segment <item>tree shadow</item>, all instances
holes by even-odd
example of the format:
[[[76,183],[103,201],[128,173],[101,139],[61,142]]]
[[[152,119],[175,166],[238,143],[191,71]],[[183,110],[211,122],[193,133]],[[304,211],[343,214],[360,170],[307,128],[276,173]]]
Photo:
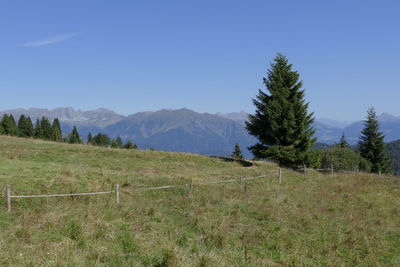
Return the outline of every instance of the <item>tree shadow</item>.
[[[209,156],[212,158],[217,158],[222,160],[226,162],[236,162],[240,164],[244,167],[249,167],[253,166],[253,163],[250,162],[245,160],[236,159],[227,157],[215,156]]]

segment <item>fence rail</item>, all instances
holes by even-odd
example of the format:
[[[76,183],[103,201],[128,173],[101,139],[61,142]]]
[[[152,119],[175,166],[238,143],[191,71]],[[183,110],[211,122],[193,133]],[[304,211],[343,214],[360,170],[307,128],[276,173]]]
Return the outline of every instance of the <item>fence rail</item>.
[[[88,196],[108,194],[116,193],[116,201],[118,205],[120,202],[120,192],[129,193],[132,192],[122,191],[121,192],[119,184],[117,184],[116,189],[111,191],[95,192],[78,193],[58,194],[52,194],[30,195],[11,195],[11,188],[8,184],[5,189],[5,196],[7,204],[7,210],[11,213],[11,199],[16,198],[38,198],[59,197],[82,196]],[[200,185],[215,184],[236,182],[240,182],[241,186],[247,180],[251,180],[268,177],[277,173],[276,172],[268,174],[252,177],[242,177],[238,179],[221,180],[209,182],[193,183],[192,180],[189,184],[173,185],[169,185],[154,187],[140,188],[132,191],[135,192],[142,192],[146,191],[166,189],[175,188],[182,188],[189,187],[189,198],[191,195],[192,189],[194,185]],[[281,183],[281,171],[279,168],[279,183]]]
[[[10,198],[37,198],[54,197],[58,197],[77,196],[85,196],[92,195],[109,194],[117,192],[115,191],[109,191],[105,192],[98,192],[80,193],[62,194],[58,194],[40,195],[19,195],[21,196],[15,195],[11,195]]]
[[[331,174],[334,174],[334,172],[351,173],[360,173],[360,171],[357,167],[354,171],[346,170],[334,169],[334,167],[332,164],[331,168],[308,168],[305,166],[302,168],[296,169],[299,171],[303,171],[305,176],[307,175],[307,172],[308,170],[321,171],[331,172]],[[362,172],[364,176],[365,175],[372,176],[377,175],[382,176],[382,172],[380,171],[377,173],[368,173]]]
[[[118,205],[120,203],[119,194],[120,188],[119,190],[119,186],[117,183],[116,188],[116,189],[111,191],[95,192],[76,193],[62,194],[51,194],[31,195],[12,195],[11,193],[11,189],[10,185],[7,185],[5,189],[5,196],[7,204],[7,208],[8,212],[11,212],[11,199],[16,198],[38,198],[59,197],[80,196],[87,196],[100,195],[116,193],[116,201]]]
[[[282,182],[282,171],[280,167],[277,172],[272,172],[267,174],[251,177],[244,177],[233,179],[212,181],[210,182],[202,182],[194,183],[192,180],[189,184],[171,185],[160,186],[154,187],[140,188],[130,191],[120,190],[120,185],[116,183],[115,190],[99,192],[74,193],[64,194],[52,194],[30,195],[11,195],[11,188],[8,184],[5,189],[5,195],[7,206],[8,212],[11,212],[11,199],[16,198],[39,198],[58,197],[81,196],[88,196],[110,194],[116,193],[116,202],[119,206],[120,202],[120,192],[131,194],[134,192],[142,192],[147,191],[167,189],[174,188],[184,188],[189,187],[188,193],[188,197],[191,198],[193,186],[198,185],[218,184],[227,183],[234,183],[232,182],[240,183],[240,186],[243,187],[245,181],[248,181],[258,179],[271,177],[276,175],[279,179],[279,184],[283,183]],[[305,165],[303,168],[299,168],[298,171],[304,171],[304,177],[307,177],[307,170],[322,171],[328,171],[332,173],[336,172],[340,172],[359,173],[358,169],[355,171],[339,170],[335,170],[332,165],[330,169],[319,169],[307,168]],[[379,176],[383,176],[381,172],[379,172]]]

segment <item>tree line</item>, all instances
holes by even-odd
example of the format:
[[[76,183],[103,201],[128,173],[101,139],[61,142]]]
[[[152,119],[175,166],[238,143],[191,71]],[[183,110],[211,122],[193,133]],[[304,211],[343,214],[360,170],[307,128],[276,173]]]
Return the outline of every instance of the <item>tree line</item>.
[[[303,83],[298,72],[293,70],[293,66],[284,55],[278,54],[268,70],[267,75],[263,80],[266,90],[259,90],[258,94],[253,101],[255,108],[255,114],[251,114],[246,124],[246,130],[258,139],[258,143],[249,148],[256,159],[265,159],[274,161],[283,166],[296,168],[304,166],[318,168],[331,167],[332,164],[336,169],[351,170],[359,169],[365,171],[391,173],[390,161],[385,151],[384,134],[380,132],[376,114],[373,108],[368,109],[364,127],[360,135],[359,142],[356,150],[349,147],[343,134],[340,143],[331,148],[320,150],[312,150],[313,145],[317,142],[314,136],[315,130],[312,126],[314,119],[314,114],[308,112],[309,103],[305,102],[305,92],[302,88]],[[237,144],[232,156],[238,158],[242,156]]]
[[[21,115],[17,124],[12,114],[4,114],[0,122],[0,134],[5,135],[32,138],[34,138],[59,142],[63,141],[61,127],[58,118],[55,118],[52,123],[46,117],[38,118],[35,126],[34,126],[30,117],[29,116]]]
[[[71,144],[82,144],[84,143],[80,136],[77,127],[74,125],[72,131],[64,136],[61,129],[60,123],[58,118],[54,118],[52,124],[47,117],[38,118],[34,126],[31,119],[29,116],[21,115],[17,123],[12,114],[4,114],[0,122],[0,134],[5,135],[46,140],[50,141],[70,143]],[[89,132],[86,144],[98,146],[108,146],[114,148],[137,149],[137,145],[130,140],[129,140],[124,144],[121,137],[119,136],[115,139],[110,138],[108,135],[99,133],[94,136]]]

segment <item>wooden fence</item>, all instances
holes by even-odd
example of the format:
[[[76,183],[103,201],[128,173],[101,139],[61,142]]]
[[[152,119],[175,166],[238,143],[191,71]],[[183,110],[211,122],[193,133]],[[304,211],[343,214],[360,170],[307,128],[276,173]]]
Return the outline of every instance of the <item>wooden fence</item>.
[[[279,184],[283,183],[282,182],[282,171],[280,167],[278,171],[279,172],[275,172],[263,175],[252,177],[243,177],[234,179],[213,181],[211,182],[203,182],[195,183],[191,181],[187,184],[169,185],[154,187],[141,188],[128,192],[123,190],[122,192],[127,193],[142,192],[146,191],[166,189],[175,188],[188,188],[188,197],[191,198],[192,196],[192,191],[194,186],[213,184],[217,184],[237,182],[239,183],[241,188],[243,188],[245,181],[271,177],[273,175],[277,175]],[[14,198],[39,198],[58,197],[81,196],[89,196],[96,195],[111,194],[115,193],[117,206],[120,204],[120,194],[121,190],[119,184],[116,183],[115,190],[102,192],[77,193],[63,194],[34,195],[12,195],[10,185],[7,185],[5,189],[5,195],[7,206],[8,212],[11,212],[11,200]],[[335,170],[332,164],[331,168],[325,169],[316,169],[304,167],[297,170],[303,172],[306,178],[308,170],[327,172],[334,174],[334,172],[342,172],[359,173],[358,169],[355,171],[339,170]],[[383,176],[381,172],[379,172],[379,176]],[[373,173],[368,175],[374,175]]]
[[[222,180],[215,181],[209,182],[204,182],[194,183],[192,180],[189,184],[168,185],[156,187],[150,187],[137,189],[130,192],[124,191],[124,193],[139,192],[175,188],[188,188],[188,197],[191,198],[192,194],[193,187],[196,185],[200,185],[217,184],[226,183],[239,182],[241,187],[243,187],[245,181],[263,178],[271,177],[272,174],[278,175],[279,183],[280,185],[282,182],[282,172],[280,168],[276,174],[276,172],[268,174],[252,177],[242,177],[238,179]],[[115,193],[116,197],[116,202],[119,206],[120,202],[120,192],[121,192],[119,184],[115,185],[115,190],[102,192],[75,193],[63,194],[53,194],[31,195],[12,195],[11,188],[8,184],[5,189],[5,196],[7,207],[8,212],[11,212],[12,204],[11,200],[14,198],[40,198],[59,197],[82,196],[91,196],[96,195],[111,194]]]
[[[12,207],[11,204],[11,200],[14,198],[38,198],[59,197],[80,196],[90,196],[97,195],[110,194],[115,193],[116,195],[116,204],[120,204],[120,187],[117,183],[115,190],[102,192],[77,193],[63,194],[57,194],[37,195],[12,195],[10,185],[7,185],[5,189],[5,195],[7,206],[7,211],[10,212]]]

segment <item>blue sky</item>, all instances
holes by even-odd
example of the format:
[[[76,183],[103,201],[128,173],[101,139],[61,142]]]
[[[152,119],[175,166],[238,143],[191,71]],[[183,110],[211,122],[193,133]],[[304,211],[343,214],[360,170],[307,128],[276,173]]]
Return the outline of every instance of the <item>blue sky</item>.
[[[374,106],[378,113],[388,112],[394,115],[400,115],[399,101],[400,97],[400,51],[400,1],[369,1],[364,0],[326,1],[239,1],[231,0],[173,1],[37,1],[0,1],[0,88],[1,94],[0,109],[38,107],[49,108],[68,106],[83,110],[105,107],[126,114],[142,111],[185,107],[201,112],[228,112],[244,110],[252,113],[254,109],[251,100],[257,93],[271,61],[278,52],[285,54],[301,75],[311,111],[315,111],[317,117],[351,120],[364,118],[368,106]]]

